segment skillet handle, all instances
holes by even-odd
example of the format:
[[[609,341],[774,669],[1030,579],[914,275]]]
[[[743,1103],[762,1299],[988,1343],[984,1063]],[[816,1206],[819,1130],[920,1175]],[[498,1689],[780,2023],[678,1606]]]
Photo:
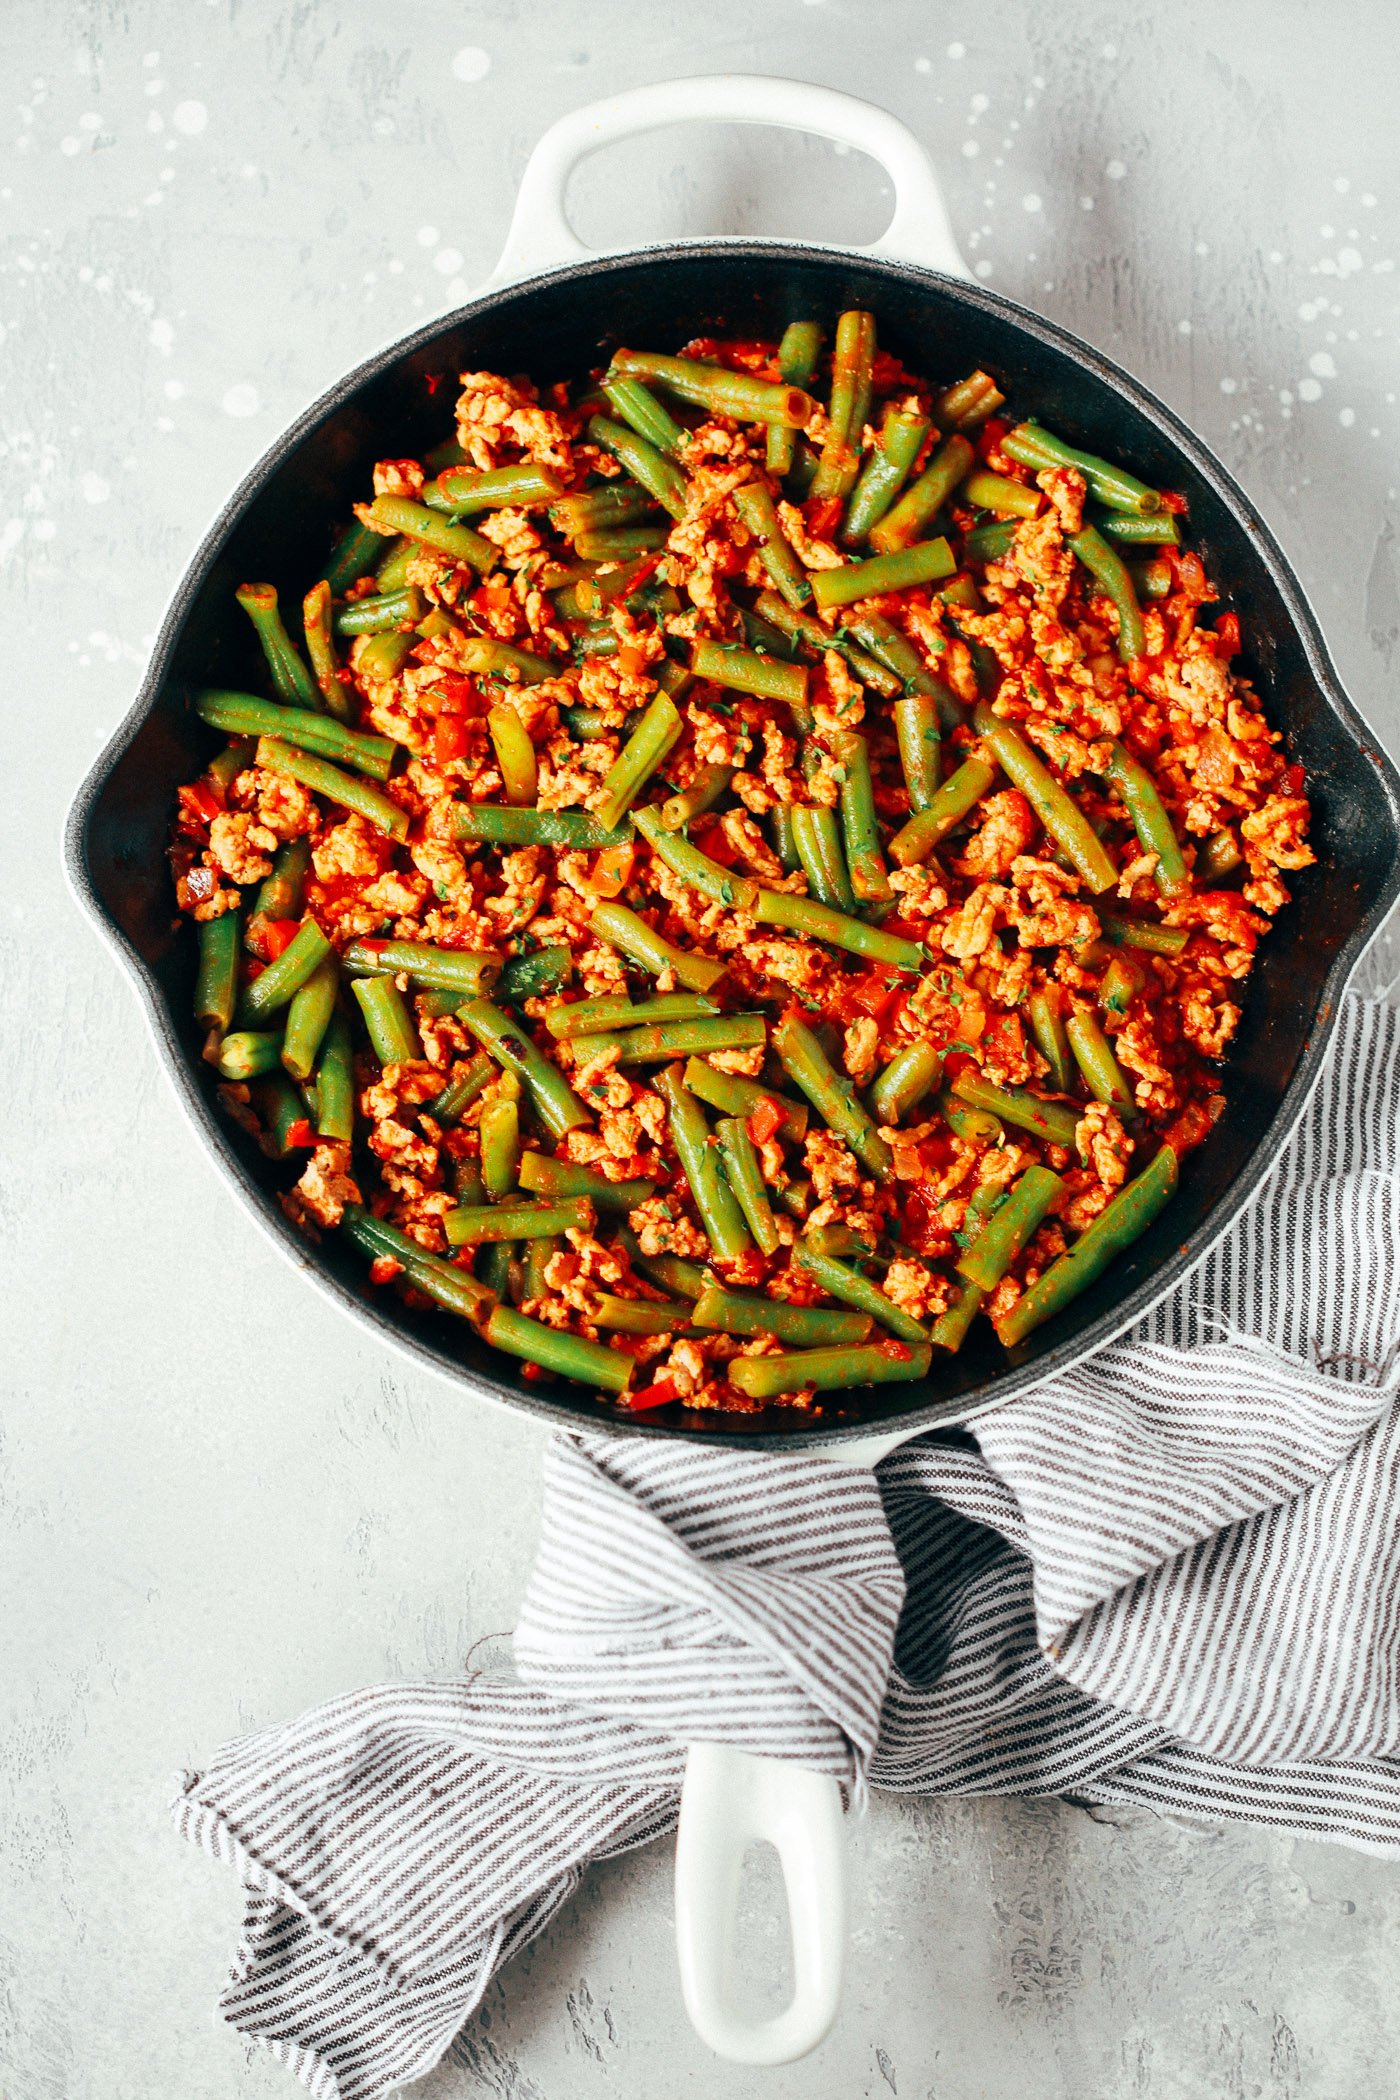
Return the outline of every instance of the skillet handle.
[[[841,1990],[845,1931],[845,1847],[840,1790],[835,1778],[719,1744],[692,1744],[682,1790],[675,1865],[675,1907],[680,1978],[687,2012],[700,2039],[725,2060],[746,2065],[772,2066],[797,2060],[819,2045],[835,2018]],[[774,1846],[784,1875],[790,1922],[795,1991],[787,2008],[773,2017],[757,2018],[738,2007],[735,1986],[736,1906],[744,1858],[751,1845],[765,1840]]]
[[[652,83],[588,105],[559,119],[536,144],[523,176],[506,245],[490,283],[493,287],[589,255],[568,224],[564,202],[569,175],[577,162],[599,148],[628,136],[692,121],[757,123],[813,133],[862,150],[883,167],[894,187],[896,205],[882,237],[857,252],[917,263],[962,280],[971,276],[953,237],[939,183],[927,151],[911,131],[891,113],[848,95],[806,82],[736,74],[697,77]]]

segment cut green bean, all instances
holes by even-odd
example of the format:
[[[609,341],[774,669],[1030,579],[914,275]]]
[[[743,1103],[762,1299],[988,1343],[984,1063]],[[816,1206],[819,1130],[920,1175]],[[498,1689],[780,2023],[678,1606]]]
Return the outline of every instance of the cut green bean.
[[[487,724],[508,805],[518,807],[534,807],[538,791],[538,769],[534,745],[517,709],[507,703],[490,709]]]
[[[413,538],[397,536],[390,541],[382,542],[386,549],[385,555],[376,568],[375,577],[381,594],[403,588],[408,580],[407,572],[411,564],[419,558],[419,547]]]
[[[422,489],[422,501],[431,509],[456,516],[505,507],[526,509],[558,501],[563,494],[562,484],[549,468],[530,462],[481,471],[461,466],[448,467]]]
[[[606,849],[626,843],[631,826],[611,830],[588,812],[575,809],[528,809],[504,805],[454,803],[451,814],[452,834],[458,840],[514,847],[540,844],[586,850]]]
[[[605,1346],[543,1324],[511,1308],[496,1303],[487,1318],[484,1331],[486,1340],[493,1346],[537,1366],[577,1380],[586,1385],[620,1393],[626,1391],[634,1366],[633,1358]]]
[[[953,1301],[935,1321],[930,1331],[930,1339],[934,1346],[952,1354],[959,1350],[973,1321],[987,1294],[980,1286],[966,1279],[960,1279]],[[966,1246],[971,1246],[1002,1199],[1004,1187],[997,1183],[982,1183],[967,1204],[960,1236]]]
[[[614,416],[667,456],[675,458],[688,434],[650,390],[638,379],[611,374],[604,380],[601,391]]]
[[[221,1078],[239,1083],[272,1071],[279,1066],[283,1038],[281,1031],[240,1031],[224,1034],[214,1062]]]
[[[799,1143],[808,1129],[809,1112],[806,1104],[792,1099],[746,1076],[722,1072],[692,1056],[685,1065],[685,1083],[693,1094],[726,1116],[748,1118],[765,1103],[775,1103],[782,1113],[781,1133]]]
[[[845,619],[842,632],[860,644],[893,673],[899,682],[899,690],[932,698],[937,706],[942,727],[951,730],[963,725],[966,712],[947,682],[930,671],[907,636],[882,615],[866,607]]]
[[[1103,939],[1116,945],[1145,952],[1174,957],[1182,953],[1190,938],[1190,928],[1151,921],[1141,921],[1100,913],[1100,923]]]
[[[724,973],[725,964],[699,954],[679,950],[629,908],[615,903],[602,903],[594,909],[589,930],[656,976],[670,970],[686,989],[708,992]]]
[[[971,1070],[964,1070],[952,1084],[952,1091],[961,1101],[995,1115],[1001,1120],[1059,1146],[1073,1146],[1079,1117],[1075,1110],[1062,1104],[1042,1100],[1027,1089],[997,1086]]]
[[[1127,1015],[1135,998],[1142,992],[1145,982],[1145,972],[1125,954],[1114,955],[1100,982],[1097,995],[1099,1003],[1105,1014],[1120,1019]]]
[[[959,1273],[990,1293],[1012,1266],[1045,1217],[1062,1197],[1065,1185],[1055,1173],[1037,1163],[1020,1176],[1006,1198],[956,1264]]]
[[[673,1300],[663,1303],[640,1299],[622,1299],[608,1293],[599,1293],[595,1304],[588,1317],[592,1324],[604,1330],[649,1335],[666,1334],[688,1327],[692,1309],[689,1304]]]
[[[564,1040],[595,1033],[697,1018],[720,1012],[715,1000],[696,992],[665,994],[634,1004],[628,994],[602,995],[552,1007],[545,1019],[546,1028],[556,1039]]]
[[[373,1050],[382,1065],[403,1064],[421,1060],[423,1052],[415,1026],[406,1004],[392,977],[376,976],[352,979],[351,989],[360,1008]]]
[[[642,1256],[640,1244],[627,1227],[619,1230],[619,1241],[628,1253],[634,1267],[650,1280],[674,1295],[692,1301],[698,1300],[713,1283],[713,1276],[706,1268],[672,1255]]]
[[[1124,564],[1138,600],[1166,598],[1175,590],[1176,580],[1172,564],[1165,557],[1143,560],[1129,560]]]
[[[378,790],[320,758],[265,734],[259,739],[256,762],[261,768],[294,778],[314,792],[358,814],[380,830],[402,841],[409,829],[409,812]]]
[[[1170,511],[1163,509],[1155,513],[1141,514],[1125,514],[1106,511],[1096,516],[1092,522],[1100,534],[1113,542],[1131,547],[1180,545],[1181,537],[1176,518]]]
[[[793,821],[793,806],[788,804],[776,804],[770,814],[770,823],[775,854],[786,874],[796,872],[802,867],[801,858],[797,850],[795,831]]]
[[[876,524],[869,536],[871,545],[881,557],[911,548],[925,525],[935,516],[966,476],[976,457],[973,446],[958,434],[948,437],[936,450],[926,468],[883,519]],[[952,574],[952,563],[939,574]],[[921,575],[911,581],[933,580]]]
[[[241,913],[236,908],[198,926],[199,959],[194,992],[194,1016],[201,1027],[224,1035],[231,1026],[237,1003],[242,927]]]
[[[1021,519],[1035,517],[1044,506],[1045,498],[1037,488],[991,471],[975,470],[967,475],[959,490],[960,500],[974,508],[990,510],[999,516]]]
[[[521,1150],[518,1090],[514,1093],[498,1092],[483,1108],[478,1127],[479,1132],[481,1172],[486,1196],[493,1203],[499,1203],[517,1189]]]
[[[885,698],[895,698],[902,689],[901,677],[875,655],[858,645],[845,630],[831,631],[810,613],[799,612],[788,606],[777,593],[764,591],[757,600],[757,611],[793,643],[805,642],[821,654],[830,649],[842,656],[860,682]],[[794,718],[799,728],[806,730],[813,725],[809,713],[805,723],[798,719],[795,709]]]
[[[690,668],[696,677],[730,689],[783,702],[797,710],[806,707],[809,673],[806,666],[786,663],[763,657],[750,650],[715,641],[699,640],[692,644]]]
[[[697,772],[689,787],[670,797],[660,805],[660,821],[667,831],[683,832],[694,817],[706,813],[719,802],[727,791],[736,771],[735,767],[717,763],[703,766]]]
[[[868,1314],[817,1307],[796,1306],[785,1301],[730,1292],[711,1285],[695,1303],[692,1314],[693,1325],[703,1330],[746,1336],[770,1334],[779,1341],[803,1347],[854,1345],[866,1340],[875,1324]]]
[[[806,1240],[794,1246],[792,1256],[793,1265],[810,1274],[827,1294],[868,1314],[879,1324],[906,1342],[927,1341],[927,1329],[897,1306],[874,1284],[856,1270],[829,1256],[817,1253]]]
[[[1050,1066],[1050,1077],[1057,1091],[1066,1092],[1071,1088],[1075,1069],[1061,1009],[1059,987],[1047,985],[1031,993],[1026,1003],[1027,1019],[1036,1045]]]
[[[398,590],[379,595],[357,599],[346,605],[334,619],[335,632],[342,636],[383,633],[418,624],[428,609],[428,602],[417,586],[406,586]]]
[[[492,1055],[524,1084],[542,1124],[557,1139],[590,1120],[589,1112],[556,1067],[545,1057],[513,1018],[481,998],[461,1007],[458,1018]]]
[[[385,1258],[399,1263],[406,1281],[445,1308],[477,1324],[492,1302],[492,1294],[483,1284],[452,1263],[429,1252],[400,1231],[356,1205],[346,1205],[341,1221],[344,1234],[372,1261]]]
[[[491,637],[467,636],[458,641],[455,653],[460,669],[471,675],[500,678],[525,685],[537,684],[559,676],[559,667],[545,658]]]
[[[686,1087],[680,1067],[672,1065],[660,1072],[654,1084],[667,1103],[669,1132],[702,1223],[716,1255],[732,1259],[753,1250],[742,1209],[722,1172],[719,1153],[699,1103]]]
[[[873,1256],[874,1246],[872,1241],[844,1224],[807,1229],[803,1241],[811,1252],[824,1258],[866,1260]]]
[[[303,1083],[310,1080],[335,1007],[339,972],[334,955],[328,953],[296,991],[289,1004],[281,1060],[283,1067],[292,1078]]]
[[[491,1299],[503,1299],[511,1295],[512,1283],[516,1274],[520,1274],[523,1295],[523,1273],[519,1272],[518,1251],[515,1243],[509,1240],[487,1241],[473,1252],[480,1284]]]
[[[791,819],[794,844],[815,902],[848,913],[855,912],[856,898],[846,866],[836,812],[824,807],[793,806]]]
[[[656,1182],[636,1176],[614,1181],[595,1170],[533,1151],[526,1151],[519,1162],[519,1185],[532,1194],[554,1199],[569,1197],[588,1197],[598,1211],[627,1213],[648,1200],[655,1192]]]
[[[917,814],[931,807],[939,787],[941,775],[941,728],[936,703],[923,693],[905,694],[896,702],[893,711],[900,761],[909,795],[911,812]]]
[[[777,517],[771,493],[762,481],[753,481],[734,490],[733,501],[740,517],[758,541],[763,564],[776,589],[790,606],[801,609],[812,596],[810,579],[784,534]]]
[[[358,639],[354,647],[354,666],[356,674],[363,682],[372,684],[390,682],[402,671],[417,644],[417,633],[411,630],[397,630]]]
[[[824,1348],[758,1356],[741,1356],[731,1359],[727,1367],[728,1381],[747,1397],[760,1400],[774,1399],[813,1387],[819,1390],[922,1378],[928,1374],[932,1353],[929,1345],[905,1346],[897,1352],[889,1343],[850,1348]]]
[[[996,779],[995,769],[978,758],[966,759],[933,796],[927,806],[909,820],[891,840],[888,849],[891,858],[903,868],[926,862],[938,845],[989,792]]]
[[[588,425],[588,437],[596,444],[613,455],[628,474],[641,486],[676,520],[685,515],[688,483],[680,468],[657,447],[625,425],[606,417],[593,416]]]
[[[949,1089],[945,1089],[937,1098],[937,1108],[954,1135],[966,1142],[984,1146],[999,1146],[1005,1134],[1001,1120],[993,1113],[965,1102]]]
[[[352,1041],[349,1028],[339,1008],[332,1011],[322,1042],[314,1076],[316,1128],[319,1136],[333,1142],[350,1143],[354,1138],[355,1090]]]
[[[563,498],[554,504],[549,513],[551,521],[564,536],[570,538],[614,528],[655,516],[653,501],[648,492],[629,482],[619,480]]]
[[[456,1247],[477,1246],[561,1234],[569,1230],[590,1231],[593,1221],[593,1209],[587,1198],[566,1198],[550,1204],[506,1202],[478,1206],[462,1205],[443,1213],[441,1224],[448,1243]]]
[[[200,693],[195,704],[196,714],[210,726],[236,736],[269,737],[285,741],[330,760],[337,760],[383,782],[389,775],[397,747],[389,738],[355,731],[326,713],[314,713],[231,691],[207,690]]]
[[[843,1140],[872,1175],[884,1183],[892,1175],[892,1153],[858,1099],[852,1082],[833,1068],[815,1034],[791,1011],[782,1016],[772,1031],[773,1047],[784,1069],[835,1134]]]
[[[632,734],[603,781],[603,793],[596,807],[597,821],[607,829],[618,825],[642,787],[665,759],[684,731],[684,721],[670,696],[660,691],[650,702]]]
[[[813,500],[822,501],[846,497],[853,487],[859,468],[864,426],[870,410],[876,340],[874,315],[860,310],[848,310],[839,317],[835,335],[827,433],[823,443],[810,493]]]
[[[1071,467],[1083,476],[1093,497],[1108,508],[1122,513],[1150,513],[1162,509],[1161,495],[1130,474],[1095,455],[1078,450],[1029,419],[1002,436],[999,449],[1008,457],[1039,470],[1056,467]]]
[[[618,528],[591,534],[581,535],[575,543],[580,554],[588,559],[601,561],[622,559],[643,551],[664,548],[667,543],[669,528],[663,523]]]
[[[339,662],[332,630],[332,593],[328,583],[322,580],[314,584],[303,600],[303,627],[311,669],[327,711],[341,721],[348,721],[355,709],[352,683]],[[320,719],[308,713],[305,720]]]
[[[1218,884],[1244,865],[1244,857],[1235,833],[1227,825],[1210,836],[1198,850],[1195,871],[1207,884]]]
[[[261,885],[254,905],[253,920],[264,922],[298,917],[301,911],[304,885],[311,866],[311,841],[303,836],[286,842],[277,849],[272,872]]]
[[[937,581],[954,573],[956,564],[946,539],[937,538],[835,569],[817,571],[812,578],[813,597],[821,612],[842,607],[867,598],[903,590],[919,584]]]
[[[810,898],[760,889],[754,916],[762,923],[778,925],[844,950],[912,972],[921,970],[927,958],[921,945],[872,926]]]
[[[314,712],[320,711],[323,703],[319,688],[287,632],[280,613],[276,587],[266,583],[251,583],[240,586],[235,595],[252,622],[261,644],[275,691],[282,702]]]
[[[1136,1105],[1134,1092],[1097,1020],[1085,1009],[1072,1014],[1066,1025],[1067,1037],[1083,1078],[1091,1094],[1099,1101],[1129,1112],[1134,1111]]]
[[[1159,886],[1168,897],[1176,897],[1190,889],[1190,872],[1152,774],[1119,742],[1114,742],[1104,776],[1112,785],[1126,806],[1143,851],[1157,854],[1155,876]]]
[[[428,1112],[440,1123],[452,1123],[459,1120],[467,1108],[495,1081],[500,1068],[491,1056],[482,1050],[427,1104]]]
[[[824,333],[817,322],[798,321],[787,325],[778,347],[777,364],[781,380],[804,389],[809,388],[816,370]],[[795,437],[792,428],[771,422],[766,431],[765,464],[769,473],[780,478],[791,472],[795,454]]]
[[[926,418],[890,407],[886,409],[875,447],[868,457],[852,492],[840,538],[847,548],[859,545],[883,519],[905,481],[931,428]]]
[[[500,552],[493,542],[468,527],[452,523],[432,509],[403,498],[380,495],[362,514],[362,520],[374,530],[401,534],[485,575],[497,564]]]
[[[652,382],[683,400],[721,416],[797,429],[805,429],[816,405],[802,388],[784,383],[770,382],[720,366],[662,354],[620,349],[614,353],[610,374]]]
[[[939,1084],[943,1062],[941,1053],[929,1042],[919,1041],[907,1045],[892,1058],[875,1080],[868,1097],[871,1112],[879,1124],[886,1127],[895,1126]]]
[[[1144,625],[1131,578],[1121,558],[1091,525],[1068,537],[1067,543],[1081,562],[1102,586],[1118,613],[1118,654],[1125,663],[1143,655],[1146,646]]]
[[[660,809],[645,807],[633,811],[633,822],[658,858],[682,880],[713,900],[740,912],[752,912],[758,892],[757,882],[715,862],[680,833],[667,830]]]
[[[618,1064],[659,1063],[685,1055],[705,1055],[715,1051],[759,1047],[766,1041],[766,1019],[761,1013],[701,1017],[649,1026],[631,1027],[612,1036],[574,1038],[576,1053],[582,1062],[587,1055],[582,1046],[599,1042],[616,1043],[619,1049]]]
[[[765,1256],[774,1255],[782,1242],[764,1183],[764,1176],[756,1148],[743,1118],[721,1118],[717,1126],[718,1141],[729,1186],[737,1199],[755,1243]]]
[[[542,997],[566,982],[573,965],[572,950],[564,944],[553,944],[510,958],[503,965],[494,989],[498,1003],[519,1004],[530,998]],[[487,984],[480,989],[492,989]]]
[[[891,902],[894,896],[881,848],[868,746],[864,735],[843,731],[833,734],[830,745],[843,773],[840,791],[840,811],[847,869],[856,900],[865,905]]]
[[[314,920],[306,919],[281,955],[244,987],[239,1006],[239,1026],[253,1026],[288,1005],[294,995],[331,952],[331,945]]]
[[[457,992],[462,999],[478,996],[494,988],[501,971],[500,958],[484,952],[443,948],[414,941],[363,937],[352,942],[344,951],[345,968],[357,974],[384,975],[406,973],[423,985]]]
[[[327,584],[332,595],[339,596],[354,582],[374,568],[389,544],[384,537],[356,521],[337,543],[322,574],[322,580]]]
[[[1178,1178],[1178,1157],[1170,1145],[1164,1145],[1144,1171],[1118,1191],[1073,1245],[994,1323],[999,1340],[1009,1348],[1024,1340],[1032,1331],[1067,1305],[1101,1275],[1110,1262],[1148,1228],[1174,1193]]]
[[[525,1242],[523,1258],[523,1288],[522,1303],[538,1302],[551,1296],[548,1278],[549,1264],[562,1247],[563,1243],[558,1235],[545,1235]]]
[[[989,751],[1013,783],[1027,798],[1047,833],[1066,854],[1091,891],[1096,894],[1117,885],[1117,869],[1082,812],[1029,743],[1011,723],[996,715],[986,702],[979,702],[974,711],[974,727]]]
[[[231,742],[208,763],[206,773],[217,794],[224,797],[240,773],[252,766],[255,760],[256,738],[238,737]]]
[[[255,1079],[251,1086],[251,1103],[263,1128],[261,1148],[270,1159],[283,1160],[295,1152],[310,1149],[315,1140],[303,1094],[282,1071],[275,1071]]]
[[[931,406],[932,419],[939,428],[954,427],[965,430],[978,427],[1002,406],[1005,398],[992,376],[979,369],[934,400]]]
[[[963,542],[963,556],[967,562],[979,565],[1002,560],[1009,554],[1016,538],[1019,521],[1005,520],[996,523],[979,526],[966,535]]]

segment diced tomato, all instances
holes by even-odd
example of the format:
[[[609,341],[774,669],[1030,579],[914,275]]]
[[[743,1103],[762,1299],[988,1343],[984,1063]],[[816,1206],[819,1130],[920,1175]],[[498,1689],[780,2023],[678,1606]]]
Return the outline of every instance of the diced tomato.
[[[386,1284],[401,1272],[402,1264],[390,1255],[379,1255],[372,1259],[369,1270],[370,1280],[377,1285]]]
[[[431,697],[439,715],[466,715],[480,712],[482,703],[478,690],[472,681],[460,674],[448,672],[443,674]]]
[[[629,1411],[639,1411],[666,1404],[680,1397],[673,1379],[663,1378],[657,1382],[639,1389],[626,1397],[625,1404]]]
[[[770,1096],[764,1096],[755,1107],[747,1120],[748,1133],[755,1144],[762,1145],[772,1140],[787,1118],[787,1112],[780,1103]]]
[[[1192,605],[1206,602],[1212,595],[1203,564],[1199,556],[1193,550],[1176,555],[1178,590]]]
[[[196,904],[208,902],[213,898],[219,886],[219,872],[214,866],[202,865],[191,867],[184,879],[186,892],[190,900]]]
[[[808,502],[805,508],[807,524],[810,535],[818,539],[828,539],[833,536],[840,522],[843,508],[843,500],[840,496]]]
[[[876,1345],[881,1355],[892,1361],[907,1362],[913,1353],[906,1343],[894,1336],[886,1336]]]
[[[224,803],[211,781],[202,779],[180,787],[178,793],[183,808],[205,824],[211,823],[223,811]]]
[[[766,341],[699,337],[686,344],[680,354],[694,361],[716,363],[734,371],[751,372],[758,367],[775,363],[776,346]]]
[[[624,676],[637,677],[645,674],[648,660],[642,650],[634,646],[624,645],[617,650],[615,660],[619,672]]]
[[[959,1077],[968,1072],[975,1074],[981,1073],[978,1060],[960,1049],[947,1052],[944,1068],[944,1083],[949,1086],[953,1085]]]
[[[1283,785],[1285,794],[1291,797],[1296,797],[1302,794],[1305,784],[1305,770],[1301,764],[1293,763],[1284,768]]]
[[[284,1138],[284,1149],[302,1149],[311,1148],[315,1141],[311,1126],[307,1119],[299,1118],[290,1125]]]
[[[1217,654],[1228,659],[1238,654],[1241,646],[1241,637],[1238,617],[1234,612],[1226,611],[1217,619],[1215,629],[1217,644]]]
[[[439,715],[435,724],[433,746],[435,764],[442,766],[465,756],[470,744],[470,730],[465,718],[456,714]]]
[[[734,866],[737,856],[734,847],[720,823],[712,823],[696,834],[695,843],[707,856],[722,867]]]
[[[598,852],[594,857],[587,876],[588,888],[602,898],[614,898],[622,892],[630,879],[637,850],[632,843],[627,842]]]
[[[1001,442],[1012,426],[1006,419],[994,417],[988,420],[982,429],[976,442],[976,449],[980,457],[985,461],[992,453],[1000,448]]]
[[[274,962],[285,951],[300,930],[301,921],[288,918],[262,922],[262,944],[267,962]]]
[[[1184,514],[1188,508],[1188,500],[1184,494],[1175,491],[1163,490],[1161,494],[1163,510],[1173,515]]]
[[[942,1251],[951,1236],[937,1216],[937,1200],[929,1187],[919,1182],[910,1187],[901,1210],[903,1237],[915,1253],[937,1256]]]

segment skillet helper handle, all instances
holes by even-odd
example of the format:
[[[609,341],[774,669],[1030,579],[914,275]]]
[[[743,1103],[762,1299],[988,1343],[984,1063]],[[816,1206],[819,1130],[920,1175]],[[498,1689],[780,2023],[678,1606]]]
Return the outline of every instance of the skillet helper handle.
[[[491,285],[504,284],[589,254],[568,223],[564,205],[568,179],[575,165],[593,151],[628,136],[693,121],[764,124],[821,135],[866,153],[884,169],[895,190],[894,212],[881,238],[855,252],[916,263],[961,280],[971,276],[954,240],[938,178],[925,148],[908,128],[888,111],[835,90],[799,81],[735,74],[696,77],[649,84],[591,104],[560,118],[535,145],[523,177],[509,234]]]
[[[818,2046],[832,2025],[840,1999],[845,1933],[845,1844],[840,1787],[830,1776],[721,1745],[692,1744],[682,1790],[675,1867],[675,1906],[679,1970],[685,2007],[698,2036],[717,2054],[733,2063],[771,2067],[796,2060]],[[761,2018],[742,2009],[738,2001],[735,1952],[737,1903],[744,1857],[753,1844],[765,1841],[774,1845],[784,1878],[790,1922],[794,1987],[791,2002],[778,2014]]]

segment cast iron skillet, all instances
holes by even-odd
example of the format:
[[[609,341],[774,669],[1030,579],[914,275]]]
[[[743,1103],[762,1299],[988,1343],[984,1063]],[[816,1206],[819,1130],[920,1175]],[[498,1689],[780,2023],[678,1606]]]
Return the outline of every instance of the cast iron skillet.
[[[1174,414],[1094,348],[966,278],[923,152],[895,120],[829,92],[778,81],[718,80],[636,91],[557,125],[531,162],[503,269],[571,254],[581,258],[493,290],[369,360],[306,412],[263,458],[215,522],[178,589],[133,708],[82,787],[67,826],[67,864],[74,887],[132,976],[175,1088],[235,1190],[276,1242],[343,1309],[469,1392],[574,1426],[780,1447],[852,1440],[967,1419],[1067,1368],[1139,1318],[1198,1261],[1268,1174],[1319,1072],[1345,980],[1400,891],[1400,779],[1339,684],[1311,611],[1277,544],[1231,477]],[[164,851],[178,783],[202,769],[214,737],[191,713],[191,692],[202,685],[262,689],[255,642],[232,593],[245,578],[268,578],[296,605],[379,456],[420,455],[448,432],[457,373],[486,367],[550,382],[597,367],[617,344],[671,349],[694,334],[774,338],[794,314],[834,316],[855,305],[876,313],[881,341],[916,371],[949,382],[978,364],[992,370],[1017,409],[1189,499],[1192,536],[1245,635],[1245,665],[1308,780],[1318,865],[1291,879],[1296,901],[1281,914],[1246,990],[1244,1019],[1224,1073],[1229,1110],[1209,1141],[1185,1160],[1179,1193],[1147,1235],[1090,1292],[1009,1356],[979,1322],[962,1353],[920,1383],[854,1392],[816,1419],[780,1409],[722,1419],[673,1407],[631,1421],[601,1407],[581,1387],[526,1385],[517,1367],[446,1316],[412,1312],[366,1283],[364,1261],[330,1235],[316,1255],[283,1217],[273,1191],[287,1182],[217,1109],[190,1015],[196,944],[177,919]],[[875,253],[751,240],[709,241],[586,260],[561,216],[567,167],[605,137],[671,120],[679,113],[778,122],[831,133],[878,155],[895,179],[898,209],[882,246],[933,257],[937,270]]]

